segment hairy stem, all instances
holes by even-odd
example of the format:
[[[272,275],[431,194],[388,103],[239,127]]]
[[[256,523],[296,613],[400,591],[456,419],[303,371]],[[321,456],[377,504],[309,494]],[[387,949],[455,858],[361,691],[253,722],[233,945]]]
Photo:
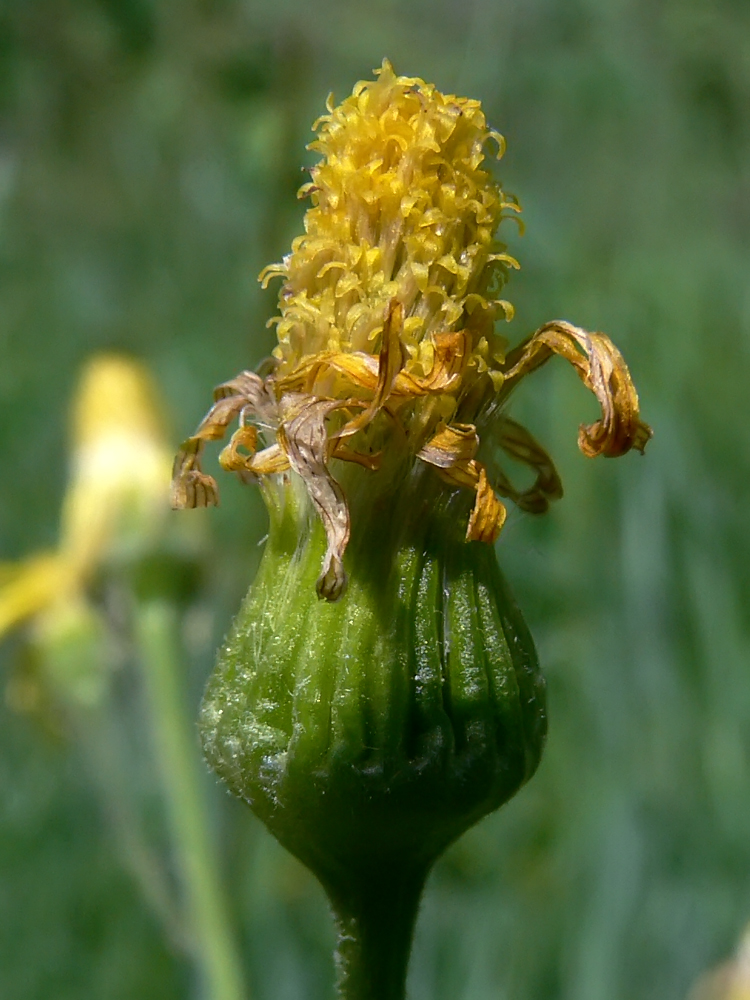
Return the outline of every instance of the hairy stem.
[[[329,889],[338,935],[336,954],[337,987],[340,1000],[404,1000],[408,962],[419,903],[425,876],[422,872],[418,873],[379,872],[363,883],[358,880],[339,892]]]

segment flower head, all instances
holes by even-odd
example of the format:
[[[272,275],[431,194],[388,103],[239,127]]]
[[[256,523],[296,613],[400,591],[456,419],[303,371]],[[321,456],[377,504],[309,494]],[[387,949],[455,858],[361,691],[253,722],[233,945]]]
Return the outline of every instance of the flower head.
[[[64,555],[85,577],[113,545],[125,546],[134,536],[141,540],[156,533],[163,523],[169,463],[169,448],[151,377],[144,367],[131,359],[117,355],[98,355],[91,359],[83,373],[74,403],[73,418],[73,449],[70,483],[65,496],[62,516],[61,549]]]
[[[503,357],[503,342],[493,334],[497,315],[513,313],[508,303],[493,297],[506,280],[508,268],[519,266],[494,236],[502,216],[520,211],[516,202],[493,181],[485,166],[486,148],[494,142],[500,155],[505,147],[502,137],[488,128],[479,102],[443,94],[421,80],[396,76],[386,61],[375,81],[358,83],[352,95],[336,108],[329,97],[328,113],[316,122],[318,137],[309,147],[323,156],[299,194],[311,196],[312,206],[305,215],[305,235],[298,238],[282,264],[268,266],[260,276],[264,282],[277,275],[284,279],[278,324],[278,376],[290,375],[305,360],[324,353],[354,352],[373,353],[381,344],[392,301],[398,302],[403,312],[397,331],[403,371],[418,378],[428,375],[435,363],[435,336],[464,331],[469,334],[467,366],[486,370],[486,359]]]
[[[0,635],[17,624],[70,602],[79,602],[86,583],[114,548],[151,538],[165,519],[169,475],[169,449],[155,401],[156,396],[147,371],[135,361],[116,355],[99,355],[92,358],[83,373],[73,407],[73,445],[69,485],[64,495],[59,546],[55,552],[37,554],[13,565],[6,565],[0,575]]]
[[[607,337],[560,322],[549,322],[510,353],[493,328],[498,317],[512,318],[511,304],[497,297],[516,261],[495,235],[502,218],[517,217],[520,205],[493,180],[485,164],[489,146],[503,154],[504,139],[488,127],[479,102],[444,94],[420,79],[397,76],[386,60],[373,81],[360,82],[349,97],[318,120],[312,149],[322,156],[299,195],[311,197],[303,234],[294,241],[290,255],[261,272],[261,281],[282,277],[277,325],[278,343],[262,377],[248,370],[215,390],[215,403],[196,432],[181,448],[174,467],[173,506],[205,506],[219,502],[215,481],[200,470],[200,454],[206,441],[221,438],[234,418],[241,424],[220,457],[221,466],[247,479],[275,480],[291,471],[300,477],[326,530],[327,548],[317,586],[319,596],[336,601],[347,584],[343,558],[352,531],[344,462],[374,470],[401,470],[420,462],[434,467],[448,485],[475,493],[465,539],[495,542],[506,516],[502,496],[539,513],[563,492],[550,457],[527,431],[502,413],[502,405],[519,380],[558,353],[568,359],[602,406],[601,420],[579,431],[583,454],[616,456],[645,445],[651,431],[639,418],[637,395],[622,357]],[[517,490],[497,462],[478,461],[479,444],[493,445],[535,470],[536,480],[528,490]]]
[[[112,353],[91,357],[83,372],[73,404],[72,441],[69,481],[63,499],[59,541],[55,551],[36,554],[12,564],[0,565],[0,639],[14,627],[29,624],[33,670],[18,670],[11,678],[5,695],[16,709],[37,710],[50,690],[79,705],[92,706],[102,697],[107,676],[106,630],[104,617],[92,598],[90,584],[110,562],[141,557],[158,547],[167,525],[170,451],[157,404],[157,394],[146,368],[132,360]]]
[[[215,390],[215,403],[175,460],[172,499],[176,508],[216,504],[217,484],[199,468],[202,448],[240,422],[219,460],[223,468],[262,485],[271,523],[261,563],[217,660],[203,697],[198,728],[208,763],[287,848],[315,872],[329,895],[339,927],[339,995],[402,997],[411,932],[423,881],[440,852],[478,819],[502,805],[532,776],[541,758],[547,729],[545,688],[531,636],[503,579],[491,544],[504,524],[504,498],[540,513],[562,490],[547,452],[502,409],[514,385],[557,353],[568,359],[601,405],[601,418],[578,432],[585,455],[617,455],[644,446],[649,436],[627,368],[609,339],[562,322],[548,323],[510,352],[494,331],[495,320],[513,311],[498,295],[515,262],[495,236],[500,222],[520,210],[486,169],[488,150],[502,152],[503,140],[488,128],[479,102],[442,94],[423,80],[396,76],[386,61],[378,74],[316,123],[318,162],[301,194],[311,198],[304,230],[283,262],[265,269],[260,280],[279,276],[278,346],[257,373],[245,371]],[[515,488],[493,452],[507,453],[536,472],[530,489]]]

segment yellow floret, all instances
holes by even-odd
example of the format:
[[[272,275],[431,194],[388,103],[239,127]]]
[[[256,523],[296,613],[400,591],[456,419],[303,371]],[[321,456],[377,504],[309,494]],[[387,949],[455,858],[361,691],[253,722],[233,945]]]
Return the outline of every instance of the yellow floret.
[[[267,267],[261,276],[264,283],[273,276],[284,277],[277,323],[279,376],[294,370],[304,358],[326,351],[379,352],[386,310],[395,298],[402,306],[405,319],[401,333],[407,371],[423,375],[431,368],[434,334],[463,330],[470,332],[472,352],[478,347],[477,364],[501,357],[504,344],[492,327],[499,314],[512,315],[511,305],[494,297],[506,279],[508,268],[518,266],[493,235],[503,215],[520,209],[483,168],[486,144],[493,139],[501,156],[505,145],[501,136],[488,128],[479,101],[443,94],[419,78],[397,77],[386,59],[374,80],[357,84],[351,96],[335,107],[329,97],[328,112],[315,123],[318,138],[308,147],[323,155],[301,193],[313,201],[305,216],[305,235],[298,238],[283,263]]]

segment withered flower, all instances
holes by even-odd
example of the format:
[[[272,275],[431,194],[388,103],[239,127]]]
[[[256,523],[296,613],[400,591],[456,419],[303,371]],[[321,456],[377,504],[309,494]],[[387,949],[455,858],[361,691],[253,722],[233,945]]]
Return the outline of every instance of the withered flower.
[[[601,420],[579,429],[579,445],[585,456],[619,456],[634,447],[642,451],[651,432],[640,420],[637,393],[619,351],[603,333],[589,333],[561,320],[547,323],[512,351],[494,329],[496,319],[514,315],[511,304],[499,296],[511,269],[520,266],[495,235],[501,220],[518,217],[519,204],[493,179],[484,164],[488,144],[504,152],[504,138],[488,128],[479,101],[445,95],[417,78],[397,77],[386,60],[374,81],[359,83],[350,97],[316,122],[317,138],[309,147],[323,156],[299,194],[311,198],[304,231],[282,262],[265,268],[260,279],[283,278],[276,323],[279,343],[262,376],[247,370],[215,390],[215,403],[196,432],[182,446],[174,469],[173,506],[180,508],[217,504],[217,483],[200,469],[204,442],[221,438],[235,418],[240,424],[219,459],[223,468],[251,480],[279,483],[290,470],[299,476],[326,530],[327,546],[317,587],[320,597],[338,600],[347,582],[343,559],[352,527],[342,462],[374,469],[403,462],[431,464],[447,484],[475,491],[465,539],[494,543],[507,515],[501,497],[529,511],[541,512],[563,492],[550,457],[528,431],[505,415],[502,408],[517,383],[556,354],[566,358],[601,404]],[[494,461],[491,475],[476,455],[484,439],[537,473],[532,487],[519,491]]]
[[[531,637],[502,577],[492,548],[506,517],[505,499],[538,514],[563,493],[553,462],[529,431],[506,415],[506,401],[518,382],[556,354],[566,358],[601,405],[600,419],[579,429],[579,446],[586,456],[616,456],[645,446],[651,431],[639,418],[638,399],[624,360],[608,338],[561,321],[549,322],[511,351],[494,324],[514,311],[500,293],[516,262],[495,234],[503,218],[517,219],[520,208],[484,167],[488,145],[503,154],[503,138],[488,128],[479,102],[444,94],[420,79],[397,76],[386,61],[374,81],[364,82],[318,121],[312,149],[322,155],[301,195],[311,198],[304,230],[283,262],[266,268],[260,278],[282,277],[275,351],[257,373],[246,371],[216,389],[214,406],[175,459],[172,497],[175,508],[216,504],[216,482],[199,467],[203,446],[239,423],[220,459],[222,467],[262,487],[271,522],[261,567],[218,658],[201,707],[203,749],[213,768],[287,847],[316,873],[329,894],[339,928],[339,995],[355,1000],[397,1000],[403,993],[407,956],[421,888],[434,858],[469,826],[510,798],[535,772],[546,734],[545,690]],[[514,485],[497,456],[504,454],[532,469],[534,482],[524,490]]]

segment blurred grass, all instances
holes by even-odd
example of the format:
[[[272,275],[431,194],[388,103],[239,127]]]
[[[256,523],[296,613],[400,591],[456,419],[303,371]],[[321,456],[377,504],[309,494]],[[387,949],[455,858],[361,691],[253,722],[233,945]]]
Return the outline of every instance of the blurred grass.
[[[500,543],[500,557],[537,638],[550,685],[551,736],[543,767],[527,789],[453,848],[432,877],[419,927],[410,983],[413,999],[678,1000],[702,969],[727,955],[750,912],[750,557],[746,513],[750,505],[750,283],[750,7],[742,0],[478,0],[462,6],[443,0],[302,3],[296,0],[5,0],[0,9],[0,430],[4,475],[0,485],[0,551],[5,560],[53,543],[65,473],[65,411],[81,361],[94,349],[121,347],[144,357],[160,379],[176,440],[188,433],[206,408],[212,386],[267,354],[274,293],[258,290],[256,273],[284,253],[304,210],[295,200],[311,124],[330,89],[340,98],[388,54],[398,70],[480,99],[510,148],[498,172],[523,203],[528,236],[507,235],[524,268],[508,290],[518,315],[508,331],[515,340],[553,316],[607,331],[625,352],[656,435],[644,459],[587,463],[575,449],[575,428],[592,406],[565,367],[547,370],[513,404],[557,459],[567,496],[543,521],[514,513]],[[185,965],[167,946],[125,868],[75,744],[3,706],[0,721],[0,996],[20,1000],[187,996],[191,990]],[[329,997],[331,935],[320,890],[243,809],[216,791],[214,820],[257,1000]],[[213,518],[215,560],[188,682],[194,705],[219,638],[253,572],[265,521],[258,496],[229,482]],[[3,673],[22,655],[17,643],[3,648]]]

